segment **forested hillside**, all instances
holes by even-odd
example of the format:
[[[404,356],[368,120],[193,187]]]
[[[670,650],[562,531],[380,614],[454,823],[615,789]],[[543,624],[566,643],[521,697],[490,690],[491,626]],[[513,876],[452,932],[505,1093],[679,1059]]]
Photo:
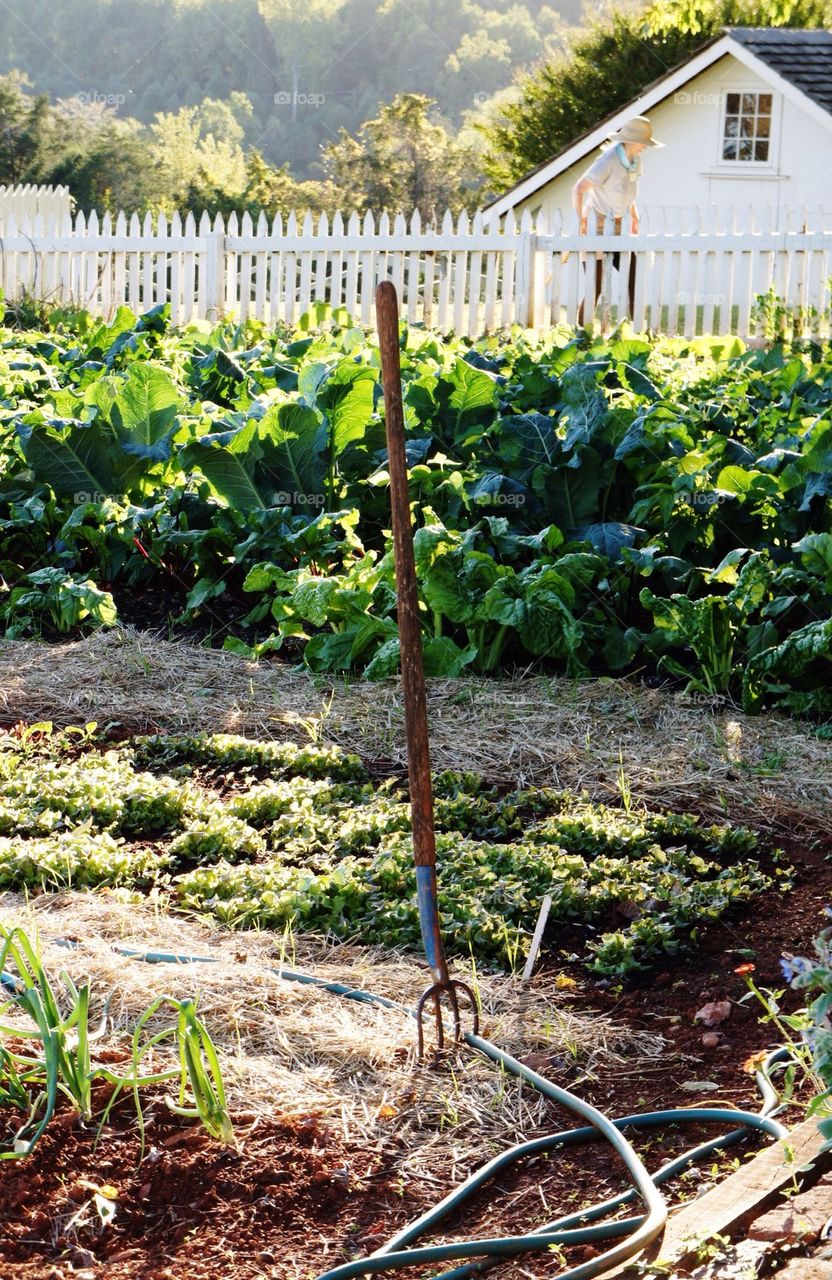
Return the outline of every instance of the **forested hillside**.
[[[818,26],[828,21],[825,0],[656,0],[600,7],[577,0],[320,0],[28,0],[25,11],[0,3],[0,182],[66,183],[80,209],[259,211],[420,209],[424,218],[479,207],[634,96],[727,25]]]
[[[562,29],[580,19],[581,0],[366,0],[27,0],[27,5],[0,5],[0,74],[16,68],[27,75],[37,93],[115,107],[118,115],[150,124],[157,114],[199,104],[206,98],[228,101],[234,92],[247,94],[251,112],[237,113],[244,131],[243,148],[255,147],[271,165],[287,165],[298,178],[322,176],[314,166],[322,146],[335,140],[342,128],[352,135],[399,92],[415,92],[435,99],[450,129],[459,125],[464,110],[474,108],[511,83],[515,71],[554,51]]]

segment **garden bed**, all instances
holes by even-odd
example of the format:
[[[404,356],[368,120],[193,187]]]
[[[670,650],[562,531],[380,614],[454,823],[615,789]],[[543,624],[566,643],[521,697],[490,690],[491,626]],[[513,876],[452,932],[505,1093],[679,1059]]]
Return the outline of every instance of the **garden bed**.
[[[91,976],[95,1023],[108,995],[112,1030],[97,1054],[110,1061],[138,1016],[157,992],[199,997],[199,1011],[217,1046],[242,1152],[221,1147],[188,1123],[171,1116],[157,1091],[145,1106],[147,1160],[137,1169],[139,1138],[131,1100],[122,1101],[97,1144],[97,1120],[84,1130],[64,1112],[25,1161],[4,1167],[1,1183],[6,1204],[17,1208],[0,1233],[0,1270],[13,1264],[27,1280],[70,1272],[85,1250],[115,1278],[222,1275],[238,1280],[258,1275],[305,1280],[352,1253],[371,1248],[502,1148],[551,1129],[561,1118],[534,1090],[506,1080],[481,1057],[466,1053],[454,1062],[415,1064],[412,1022],[407,1017],[281,980],[266,969],[286,960],[285,939],[268,933],[230,933],[104,894],[64,893],[23,901],[6,894],[0,901],[0,923],[36,930],[51,974],[65,968],[76,981]],[[524,1059],[550,1058],[563,1080],[609,1078],[659,1061],[665,1049],[660,1034],[622,1032],[614,1018],[573,1013],[574,996],[542,976],[521,993],[516,977],[479,977],[486,1033]],[[413,1004],[427,979],[419,962],[364,949],[298,940],[291,953],[292,966]],[[590,1187],[609,1158],[568,1159],[543,1177],[549,1196],[565,1174],[570,1196]],[[216,958],[217,965],[145,965],[117,956],[113,946],[162,949]],[[116,1215],[105,1228],[94,1208],[95,1190],[113,1187]],[[67,1221],[85,1204],[90,1210],[79,1228],[66,1231]],[[529,1212],[514,1202],[518,1220]],[[495,1219],[505,1214],[500,1198]]]
[[[416,1066],[409,1020],[271,977],[263,969],[286,958],[281,936],[227,932],[98,893],[47,895],[26,904],[7,895],[0,902],[0,923],[20,922],[39,933],[50,971],[64,967],[77,979],[91,975],[97,1015],[103,995],[112,993],[112,1046],[156,992],[199,996],[199,1009],[219,1049],[242,1152],[219,1146],[192,1125],[170,1115],[157,1090],[145,1103],[149,1162],[137,1167],[139,1140],[131,1101],[121,1103],[101,1139],[63,1114],[26,1161],[3,1169],[4,1227],[0,1233],[0,1265],[29,1280],[109,1276],[119,1280],[201,1280],[221,1272],[231,1280],[309,1280],[336,1261],[370,1251],[495,1153],[519,1140],[571,1125],[572,1118],[520,1084],[506,1083],[492,1066],[467,1052],[454,1061]],[[759,1096],[745,1062],[775,1041],[749,1006],[737,1003],[746,989],[729,951],[769,932],[764,955],[758,951],[759,980],[775,979],[777,946],[802,942],[816,909],[815,897],[801,884],[788,919],[755,902],[730,928],[719,926],[702,940],[699,954],[673,963],[636,989],[609,990],[550,950],[530,987],[520,991],[517,978],[479,977],[487,1034],[533,1068],[615,1115],[671,1106],[725,1104],[757,1110]],[[469,1213],[450,1221],[442,1238],[520,1231],[625,1188],[626,1178],[603,1144],[531,1162],[476,1198]],[[359,949],[298,941],[292,965],[412,1003],[427,980],[420,963]],[[762,1144],[753,1138],[682,1177],[671,1189],[671,1199],[689,1199],[725,1177]],[[635,1140],[650,1169],[714,1130],[688,1126]],[[112,945],[159,948],[219,958],[216,966],[143,965],[117,957]],[[708,995],[732,1000],[721,1049],[706,1052],[694,1013]],[[560,1261],[536,1257],[502,1267],[501,1280],[555,1277]],[[113,1222],[102,1224],[93,1197],[103,1187],[115,1190]],[[785,1117],[792,1124],[802,1113],[794,1106]]]
[[[117,884],[104,860],[93,892],[55,891],[71,863],[29,883],[29,901],[8,891],[0,900],[0,922],[38,930],[50,972],[92,977],[97,1011],[111,992],[112,1052],[156,992],[195,996],[220,1053],[242,1151],[221,1148],[170,1114],[158,1094],[148,1100],[148,1149],[161,1153],[137,1172],[138,1137],[129,1102],[120,1104],[102,1141],[61,1116],[30,1159],[3,1169],[2,1187],[12,1210],[0,1237],[0,1265],[29,1280],[105,1275],[119,1280],[201,1280],[201,1276],[311,1280],[329,1265],[371,1250],[496,1152],[521,1139],[570,1125],[571,1118],[473,1055],[417,1066],[410,1019],[280,981],[265,968],[283,963],[413,1004],[428,980],[419,952],[374,951],[284,928],[229,931],[204,902],[197,921],[173,892],[177,876],[199,875],[199,865],[163,866],[175,842],[194,837],[194,816],[178,811],[189,788],[203,805],[247,806],[255,835],[273,840],[250,805],[271,785],[310,787],[345,787],[345,818],[396,794],[404,760],[401,710],[395,685],[321,687],[304,674],[131,633],[113,633],[65,646],[3,645],[8,721],[52,720],[56,726],[98,719],[104,738],[14,729],[5,745],[26,750],[30,793],[4,796],[3,866],[8,874],[10,841],[67,840],[72,831],[48,831],[48,787],[88,807],[87,848],[107,835],[142,874]],[[677,840],[693,857],[706,837],[722,871],[755,864],[766,881],[681,939],[683,951],[650,956],[647,969],[621,977],[590,970],[588,945],[612,924],[626,929],[627,915],[553,921],[530,986],[455,956],[453,969],[476,983],[484,1004],[486,1034],[532,1067],[614,1115],[676,1105],[759,1105],[749,1062],[778,1038],[745,996],[749,963],[760,986],[781,989],[780,954],[808,951],[829,899],[829,743],[806,727],[773,715],[749,719],[726,707],[684,704],[666,693],[623,683],[519,680],[434,682],[430,691],[434,766],[443,771],[466,765],[482,775],[450,795],[438,788],[440,822],[461,819],[505,827],[475,836],[479,844],[510,849],[518,837],[508,803],[512,789],[582,787],[565,851],[598,857],[597,837],[639,839],[638,822],[672,804],[698,815]],[[521,1231],[625,1187],[625,1179],[602,1145],[535,1161],[477,1198],[470,1216],[447,1224],[448,1235]],[[761,1145],[752,1139],[678,1181],[672,1195],[689,1199]],[[216,966],[146,966],[117,956],[114,945],[217,957]],[[650,1168],[705,1134],[694,1127],[637,1141]],[[78,764],[106,754],[119,776],[92,790],[76,787]],[[554,1277],[562,1265],[555,1256],[502,1266],[501,1280]],[[728,1001],[730,1012],[706,1047],[697,1011],[711,1001]],[[540,823],[563,820],[563,812],[527,813],[519,804],[523,841],[541,838]],[[232,734],[209,749],[170,736],[207,728]],[[104,1226],[93,1197],[113,1187],[116,1215]],[[315,830],[346,839],[324,803]],[[520,932],[532,930],[539,894],[529,896]],[[135,824],[155,804],[157,830]],[[253,867],[275,855],[252,847]],[[250,750],[232,735],[243,732],[258,740]],[[718,818],[727,836],[703,836]]]
[[[828,720],[832,710],[827,674],[831,638],[829,456],[832,367],[828,347],[811,341],[751,352],[735,337],[671,339],[620,331],[605,338],[557,326],[536,337],[513,329],[471,340],[402,324],[400,356],[410,490],[417,517],[414,540],[426,669],[432,677],[499,675],[530,666],[545,674],[666,677],[701,697],[733,698],[749,713],[769,707]],[[121,307],[109,324],[82,312],[57,311],[40,331],[0,330],[2,401],[0,416],[0,520],[4,532],[0,620],[9,636],[54,638],[118,624],[156,627],[252,657],[277,652],[315,672],[383,679],[396,674],[399,658],[384,421],[376,334],[318,307],[294,329],[228,321],[172,329],[167,305],[137,317]]]

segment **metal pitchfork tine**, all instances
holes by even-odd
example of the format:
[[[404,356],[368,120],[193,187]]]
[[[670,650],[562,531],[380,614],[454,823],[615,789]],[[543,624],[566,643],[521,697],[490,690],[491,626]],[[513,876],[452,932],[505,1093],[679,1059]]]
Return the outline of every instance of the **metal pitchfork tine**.
[[[433,1001],[438,1049],[445,1047],[441,1000],[446,997],[452,1011],[455,1042],[462,1038],[459,996],[465,996],[473,1013],[474,1035],[479,1033],[478,1005],[472,989],[464,982],[450,976],[442,942],[437,897],[436,855],[425,686],[406,459],[399,347],[398,301],[394,285],[386,280],[377,286],[375,298],[382,370],[398,603],[397,608],[406,729],[414,855],[421,934],[433,982],[419,999],[416,1012],[419,1059],[424,1057],[424,1011],[428,1002]]]

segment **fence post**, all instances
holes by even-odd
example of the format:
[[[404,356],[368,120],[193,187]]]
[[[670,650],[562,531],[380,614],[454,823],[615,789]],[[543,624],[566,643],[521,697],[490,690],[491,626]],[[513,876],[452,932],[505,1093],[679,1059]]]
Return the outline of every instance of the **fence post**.
[[[533,229],[533,222],[530,210],[525,209],[521,215],[519,241],[516,252],[516,306],[515,321],[524,327],[534,327],[535,260],[537,255],[537,238]]]
[[[226,297],[226,283],[225,232],[222,216],[217,214],[213,227],[206,233],[205,282],[205,318],[217,320],[224,314]]]
[[[540,238],[545,238],[548,233],[548,216],[545,210],[541,210],[538,215],[535,228],[532,278],[532,287],[530,303],[530,324],[536,330],[542,329],[546,323],[547,305],[547,286],[551,281],[550,258],[540,246]]]

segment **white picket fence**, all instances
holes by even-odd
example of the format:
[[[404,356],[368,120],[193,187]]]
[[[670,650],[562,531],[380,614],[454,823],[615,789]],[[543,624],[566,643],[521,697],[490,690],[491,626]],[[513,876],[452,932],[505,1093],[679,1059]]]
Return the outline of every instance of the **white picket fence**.
[[[19,225],[23,219],[33,219],[39,214],[46,218],[53,217],[61,218],[72,213],[73,204],[68,186],[53,186],[29,184],[16,184],[14,185],[0,185],[0,221],[13,214]]]
[[[822,210],[723,218],[699,213],[688,226],[676,218],[670,226],[646,218],[638,235],[577,235],[573,225],[509,213],[500,226],[477,214],[445,215],[439,227],[423,227],[419,215],[341,215],[252,221],[250,215],[164,217],[35,214],[21,219],[0,209],[0,287],[8,300],[26,294],[61,305],[76,303],[109,318],[122,303],[139,312],[169,302],[174,323],[231,316],[291,324],[318,301],[346,310],[357,323],[373,324],[375,287],[382,278],[395,282],[405,318],[436,330],[476,336],[514,323],[535,329],[596,319],[605,330],[629,315],[636,329],[674,334],[733,333],[748,337],[762,331],[765,319],[756,300],[770,292],[767,322],[781,330],[827,337],[830,333],[831,215]],[[635,262],[632,308],[628,296],[631,255]]]

